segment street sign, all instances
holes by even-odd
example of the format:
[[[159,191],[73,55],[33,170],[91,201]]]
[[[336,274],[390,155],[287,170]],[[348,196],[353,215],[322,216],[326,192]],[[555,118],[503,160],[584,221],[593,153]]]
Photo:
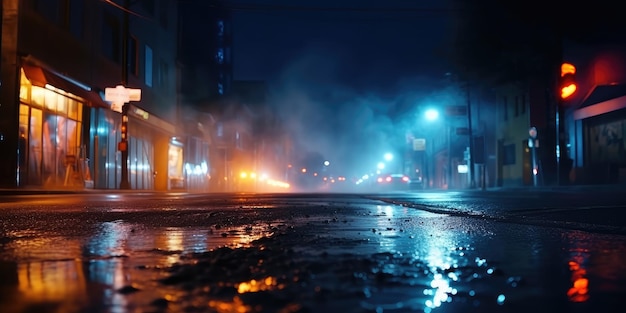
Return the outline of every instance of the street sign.
[[[423,138],[415,138],[417,139],[413,139],[413,150],[416,151],[423,151],[425,150],[426,140]]]
[[[534,139],[535,138],[537,137],[537,131],[536,127],[530,127],[529,130],[529,136]]]
[[[445,111],[447,116],[462,116],[467,114],[467,107],[465,106],[447,106],[445,109]]]
[[[456,128],[456,134],[459,135],[468,135],[469,133],[469,129],[465,127],[458,127],[460,128]]]
[[[141,89],[126,88],[122,85],[118,85],[114,88],[105,88],[105,100],[111,102],[111,110],[122,113],[122,106],[126,103],[133,101],[141,101]]]

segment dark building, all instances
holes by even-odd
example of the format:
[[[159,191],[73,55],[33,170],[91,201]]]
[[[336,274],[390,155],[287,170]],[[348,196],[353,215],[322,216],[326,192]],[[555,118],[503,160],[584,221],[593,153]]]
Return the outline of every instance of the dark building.
[[[179,87],[181,120],[187,136],[183,139],[186,147],[185,163],[199,173],[206,173],[205,177],[194,175],[185,178],[187,188],[193,190],[225,190],[224,186],[228,181],[224,172],[231,172],[225,165],[228,147],[236,145],[235,141],[226,140],[224,125],[224,108],[233,106],[227,98],[231,91],[232,73],[232,29],[231,12],[218,1],[185,1],[179,3],[179,42],[180,70]]]
[[[179,134],[176,127],[177,119],[176,64],[177,12],[176,1],[118,1],[2,0],[2,26],[0,108],[0,157],[0,185],[8,187],[57,187],[120,189],[124,171],[122,150],[126,151],[129,188],[166,190],[171,188],[171,182],[183,176],[182,147],[174,138]],[[119,102],[109,101],[107,90],[119,85],[126,87],[117,93]],[[123,130],[121,108],[122,102],[128,102],[127,128]],[[124,132],[127,136],[124,146],[120,145]],[[134,89],[130,96],[126,88]]]
[[[180,60],[182,64],[180,82],[181,104],[186,107],[193,107],[201,111],[214,104],[230,92],[233,77],[232,70],[232,28],[231,13],[228,8],[224,7],[220,1],[209,0],[207,1],[184,1],[179,4],[180,16]]]

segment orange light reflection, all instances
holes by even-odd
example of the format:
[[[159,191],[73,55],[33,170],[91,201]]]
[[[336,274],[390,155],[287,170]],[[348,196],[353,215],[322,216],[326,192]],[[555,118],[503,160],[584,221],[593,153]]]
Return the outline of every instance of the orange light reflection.
[[[576,261],[570,261],[569,264],[570,271],[572,271],[572,287],[568,290],[567,294],[570,301],[575,302],[584,302],[589,299],[588,288],[589,283],[587,278],[585,277],[587,273],[585,269]]]

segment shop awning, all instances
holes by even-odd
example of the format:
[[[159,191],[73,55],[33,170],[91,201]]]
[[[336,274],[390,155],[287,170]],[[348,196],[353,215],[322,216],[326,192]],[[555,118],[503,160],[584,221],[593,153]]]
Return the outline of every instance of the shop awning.
[[[582,103],[580,107],[574,112],[574,119],[579,120],[599,115],[626,108],[626,84],[615,84],[613,85],[600,85],[595,87]]]
[[[134,120],[139,121],[144,124],[150,126],[154,129],[158,130],[167,134],[172,135],[176,134],[176,127],[172,124],[130,103],[128,114],[129,118],[133,118]]]
[[[84,99],[86,101],[92,106],[108,108],[110,107],[102,98],[99,93],[88,86],[66,76],[44,67],[27,62],[23,62],[22,67],[27,78],[33,85],[45,88],[48,85],[66,91]]]

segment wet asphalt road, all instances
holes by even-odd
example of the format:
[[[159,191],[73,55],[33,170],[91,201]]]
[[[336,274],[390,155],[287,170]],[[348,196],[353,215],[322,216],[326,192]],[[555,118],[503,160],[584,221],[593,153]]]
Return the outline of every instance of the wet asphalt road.
[[[207,194],[117,193],[7,194],[0,196],[0,312],[441,312],[622,312],[621,301],[626,294],[626,245],[623,196],[620,190],[562,190],[533,191],[392,193],[384,194]]]

